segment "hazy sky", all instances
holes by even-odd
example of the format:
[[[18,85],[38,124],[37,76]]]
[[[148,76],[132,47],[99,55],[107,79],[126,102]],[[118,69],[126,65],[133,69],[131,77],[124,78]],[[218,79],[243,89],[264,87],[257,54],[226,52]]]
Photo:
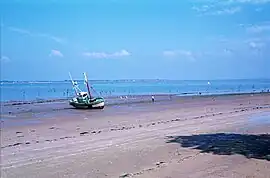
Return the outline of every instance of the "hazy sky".
[[[90,79],[136,79],[141,78],[186,79],[270,78],[270,0],[168,0],[164,1],[156,0],[72,0],[52,0],[45,3],[26,0],[1,0],[0,11],[2,19],[1,26],[1,80],[59,80],[68,79],[68,71],[72,73],[75,78],[83,78],[82,72],[87,72]]]

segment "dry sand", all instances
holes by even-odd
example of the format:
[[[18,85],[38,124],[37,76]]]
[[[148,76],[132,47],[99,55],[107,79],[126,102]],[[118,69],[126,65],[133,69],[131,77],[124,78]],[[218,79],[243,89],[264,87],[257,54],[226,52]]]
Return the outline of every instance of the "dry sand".
[[[270,119],[270,94],[259,94],[253,95],[247,94],[245,95],[211,96],[205,97],[185,97],[175,98],[169,101],[123,105],[115,105],[107,107],[103,110],[78,110],[70,109],[63,103],[58,103],[12,106],[2,106],[1,139],[1,177],[6,178],[29,178],[38,177],[42,178],[69,177],[91,178],[100,177],[131,177],[154,178],[200,178],[204,177],[265,178],[270,177]]]

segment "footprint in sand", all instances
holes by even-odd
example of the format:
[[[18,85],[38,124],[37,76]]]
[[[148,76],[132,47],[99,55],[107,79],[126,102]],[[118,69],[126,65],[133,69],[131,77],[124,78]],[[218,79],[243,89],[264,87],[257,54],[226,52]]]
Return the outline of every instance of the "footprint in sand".
[[[68,138],[75,138],[75,136],[66,136],[65,138],[67,139]]]
[[[19,142],[11,145],[7,145],[9,146],[7,147],[18,146],[23,144]]]
[[[23,133],[19,131],[16,132],[17,137],[24,137]]]
[[[166,163],[162,161],[159,162],[158,163],[157,161],[156,166],[159,166]]]

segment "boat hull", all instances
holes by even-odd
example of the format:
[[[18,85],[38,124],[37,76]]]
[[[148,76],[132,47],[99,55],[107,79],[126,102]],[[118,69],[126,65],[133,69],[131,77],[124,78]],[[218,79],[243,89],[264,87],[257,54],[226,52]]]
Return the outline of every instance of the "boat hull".
[[[72,98],[74,99],[70,100],[69,104],[74,107],[78,109],[103,109],[105,107],[105,103],[103,98],[97,98],[87,101],[79,102],[76,98]]]
[[[105,104],[104,102],[99,102],[101,103],[94,104],[90,107],[94,108],[104,108]]]

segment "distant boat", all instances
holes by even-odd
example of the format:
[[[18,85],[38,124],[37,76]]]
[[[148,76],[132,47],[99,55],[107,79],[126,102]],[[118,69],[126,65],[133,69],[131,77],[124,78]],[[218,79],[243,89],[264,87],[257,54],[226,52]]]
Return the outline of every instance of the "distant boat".
[[[79,89],[77,82],[74,82],[72,78],[70,73],[69,72],[71,83],[72,81],[73,88],[75,92],[76,96],[69,101],[69,104],[74,107],[80,109],[103,109],[105,105],[105,102],[103,97],[93,97],[91,94],[89,85],[86,73],[82,73],[84,74],[84,84],[86,85],[87,89],[88,92],[84,92]]]

